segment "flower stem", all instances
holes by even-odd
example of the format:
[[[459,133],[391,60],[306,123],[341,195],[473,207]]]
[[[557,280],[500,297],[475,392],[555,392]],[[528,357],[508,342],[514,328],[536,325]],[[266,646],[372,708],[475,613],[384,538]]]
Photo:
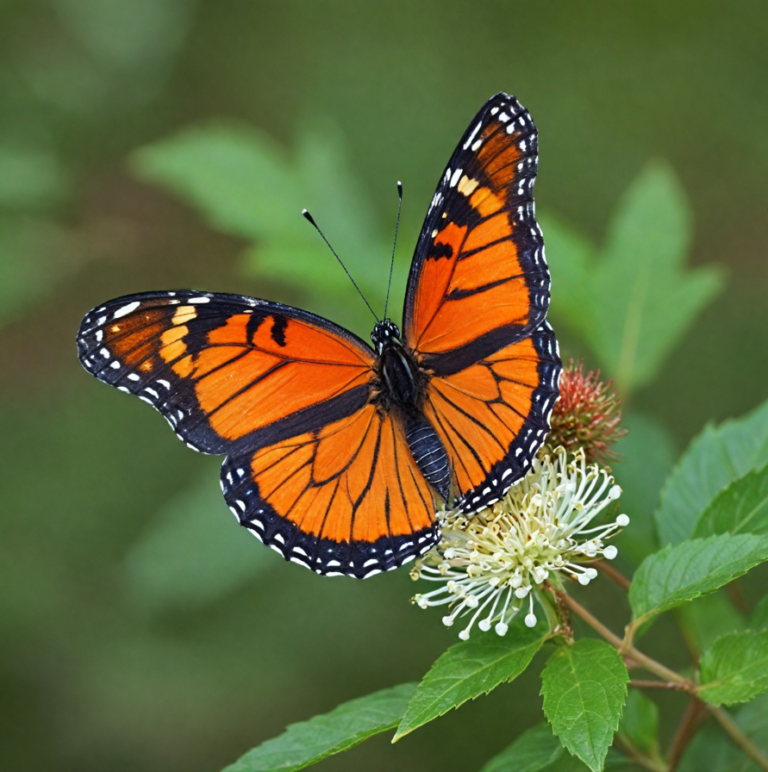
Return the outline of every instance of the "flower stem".
[[[664,680],[678,685],[681,689],[695,695],[697,690],[696,684],[649,657],[624,641],[611,631],[567,593],[558,591],[559,596],[572,612],[578,616],[602,636],[625,656],[633,660],[646,669]],[[768,758],[752,741],[735,722],[728,713],[721,708],[708,704],[702,703],[728,734],[736,745],[765,772],[768,772]]]
[[[631,583],[630,580],[614,567],[605,561],[601,560],[594,563],[594,568],[602,572],[624,590],[628,591]]]
[[[680,690],[685,690],[680,684],[667,681],[663,681],[643,680],[633,679],[629,684],[630,687],[640,689],[653,689]]]
[[[578,616],[595,630],[624,655],[630,658],[646,669],[664,680],[678,685],[680,689],[691,692],[695,692],[696,686],[692,681],[681,676],[655,660],[639,651],[631,645],[627,646],[625,641],[611,631],[572,597],[566,593],[562,593],[562,599],[574,614]]]
[[[558,629],[565,635],[567,641],[572,635],[569,624],[562,625],[560,616],[557,609],[552,604],[557,602],[557,596],[553,595],[551,599],[548,593],[536,591],[535,597],[545,612],[550,630],[550,634],[554,634]]]
[[[763,771],[768,772],[768,758],[741,729],[727,712],[721,708],[710,705],[705,706],[731,738],[735,744],[739,746],[749,758],[753,760]]]
[[[697,729],[697,723],[701,716],[704,709],[703,703],[692,694],[677,727],[669,750],[667,760],[669,772],[675,772],[686,747],[695,734]]]
[[[642,767],[650,772],[669,772],[669,768],[663,760],[654,758],[645,754],[636,747],[626,736],[619,734],[617,737],[617,744],[629,759],[637,765]]]

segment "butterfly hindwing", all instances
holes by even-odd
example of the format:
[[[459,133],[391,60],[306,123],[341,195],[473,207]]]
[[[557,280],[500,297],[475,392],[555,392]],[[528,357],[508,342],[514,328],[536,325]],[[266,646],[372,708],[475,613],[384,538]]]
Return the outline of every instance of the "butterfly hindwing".
[[[441,179],[422,228],[409,278],[404,314],[405,340],[430,378],[424,405],[425,415],[436,430],[447,453],[460,503],[468,511],[493,503],[525,473],[549,429],[549,415],[558,395],[560,361],[554,334],[546,321],[550,282],[541,232],[534,216],[533,186],[537,169],[538,142],[536,128],[527,110],[513,97],[498,93],[483,106],[462,137]]]
[[[557,343],[550,325],[545,320],[532,335],[509,345],[456,373],[431,379],[425,406],[426,416],[434,426],[446,450],[454,475],[456,489],[462,493],[461,504],[465,511],[475,511],[500,499],[513,483],[526,473],[536,452],[549,432],[549,415],[559,395],[558,382],[561,367]]]
[[[258,449],[255,453],[229,457],[223,465],[221,481],[226,501],[243,526],[249,528],[258,538],[290,560],[323,574],[344,574],[362,578],[399,566],[428,550],[437,541],[433,495],[407,447],[402,423],[370,404],[352,416],[307,433]]]

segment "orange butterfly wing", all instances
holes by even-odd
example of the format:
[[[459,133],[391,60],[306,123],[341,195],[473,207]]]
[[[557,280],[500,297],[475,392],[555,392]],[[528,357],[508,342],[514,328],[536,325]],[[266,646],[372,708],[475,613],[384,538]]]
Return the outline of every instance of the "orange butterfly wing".
[[[78,335],[79,354],[84,367],[99,379],[142,398],[162,413],[180,438],[196,450],[220,455],[250,448],[279,436],[289,436],[358,410],[367,402],[374,358],[371,349],[352,334],[312,314],[286,306],[236,295],[187,292],[155,292],[117,298],[87,314]]]
[[[228,457],[222,468],[222,485],[226,499],[235,514],[259,539],[272,546],[290,560],[324,574],[345,574],[362,578],[397,567],[429,549],[438,538],[433,523],[435,506],[431,491],[409,451],[401,422],[370,404],[350,417],[257,450],[254,454]]]
[[[425,220],[410,273],[404,313],[405,341],[430,377],[424,411],[444,445],[453,474],[454,490],[467,510],[496,501],[526,470],[548,431],[549,414],[557,398],[560,361],[554,334],[546,322],[550,282],[541,233],[534,216],[533,188],[537,167],[538,136],[530,115],[515,98],[500,93],[487,102],[469,126],[447,166]]]
[[[287,557],[323,573],[343,573],[361,576],[400,565],[435,543],[432,495],[409,452],[401,426],[390,416],[381,414],[369,403],[375,378],[373,351],[357,337],[320,317],[295,308],[236,295],[187,292],[156,292],[118,298],[86,314],[78,336],[79,354],[84,367],[101,380],[140,397],[161,412],[181,439],[198,451],[229,456],[222,469],[222,487],[228,504],[243,525]]]
[[[512,484],[526,473],[533,457],[549,431],[548,417],[559,395],[558,384],[560,362],[555,335],[546,320],[532,335],[510,345],[457,372],[432,378],[428,386],[425,413],[445,447],[452,467],[455,490],[463,494],[461,502],[466,511],[474,510],[498,500]]]

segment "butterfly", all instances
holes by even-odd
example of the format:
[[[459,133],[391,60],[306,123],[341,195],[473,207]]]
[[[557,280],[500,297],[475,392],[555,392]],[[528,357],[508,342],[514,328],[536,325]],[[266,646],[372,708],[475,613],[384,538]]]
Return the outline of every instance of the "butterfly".
[[[417,243],[407,283],[402,332],[388,317],[374,324],[370,345],[347,330],[315,314],[275,302],[240,295],[191,291],[155,291],[121,297],[100,305],[86,315],[77,336],[79,359],[90,374],[122,391],[134,394],[158,410],[189,448],[225,457],[220,478],[225,501],[243,526],[287,559],[321,574],[364,578],[399,566],[428,551],[440,538],[435,512],[444,503],[469,513],[496,502],[525,474],[549,430],[549,415],[557,399],[561,365],[556,337],[547,321],[550,281],[541,231],[535,219],[533,191],[538,159],[537,131],[529,114],[514,97],[499,93],[486,102],[468,126],[439,181]]]

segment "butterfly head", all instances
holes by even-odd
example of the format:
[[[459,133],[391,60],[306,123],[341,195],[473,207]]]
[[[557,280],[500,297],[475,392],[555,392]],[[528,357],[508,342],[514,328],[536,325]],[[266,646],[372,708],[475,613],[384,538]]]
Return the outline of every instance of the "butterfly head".
[[[373,343],[374,347],[378,354],[381,354],[385,347],[392,342],[399,342],[400,338],[400,332],[398,327],[389,319],[384,319],[383,321],[377,322],[371,334],[371,339]]]

